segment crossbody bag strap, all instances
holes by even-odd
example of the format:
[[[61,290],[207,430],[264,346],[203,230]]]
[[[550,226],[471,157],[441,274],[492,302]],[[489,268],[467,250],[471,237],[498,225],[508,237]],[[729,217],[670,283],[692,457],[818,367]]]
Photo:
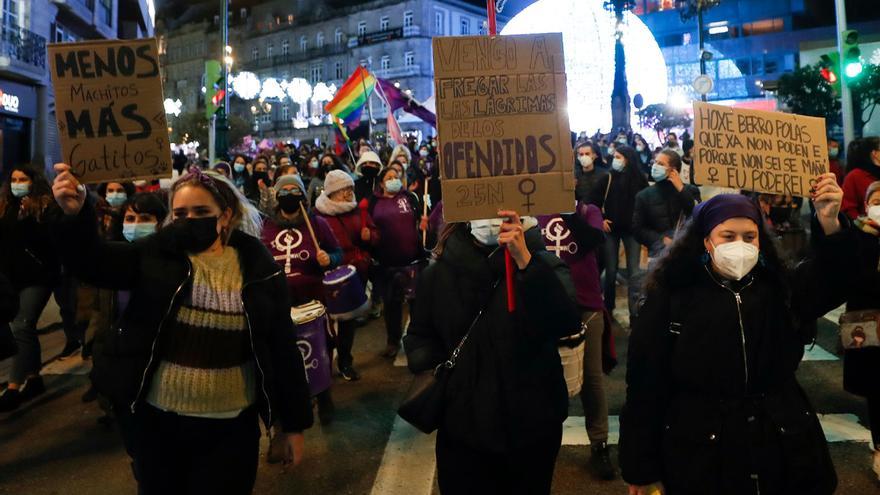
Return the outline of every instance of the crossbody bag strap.
[[[601,210],[604,216],[606,210],[606,206],[607,200],[609,193],[613,177],[609,172],[608,177],[608,181],[606,186],[606,190],[604,194],[602,206]]]
[[[491,301],[492,296],[500,283],[502,279],[498,279],[494,283],[489,295],[489,296],[476,315],[470,325],[467,332],[462,338],[459,343],[453,351],[449,359],[439,365],[438,368],[443,367],[449,370],[454,368],[461,351],[468,340],[469,336],[485,310]]]

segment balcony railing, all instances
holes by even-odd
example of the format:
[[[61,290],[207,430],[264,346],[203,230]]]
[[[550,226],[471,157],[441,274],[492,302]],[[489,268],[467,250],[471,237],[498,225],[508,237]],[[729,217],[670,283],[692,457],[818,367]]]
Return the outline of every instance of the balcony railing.
[[[46,65],[46,39],[26,29],[16,28],[5,26],[0,31],[0,54],[7,56],[14,60],[29,64],[39,68],[45,69]]]
[[[292,51],[285,54],[270,57],[266,57],[248,61],[242,63],[242,69],[250,71],[265,68],[286,65],[322,57],[342,54],[347,52],[347,46],[340,44],[327,44],[323,46],[314,48],[304,51]]]
[[[415,36],[420,35],[420,26],[408,26],[389,29],[368,33],[355,37],[350,38],[349,46],[359,46],[373,44],[391,40]],[[351,42],[356,38],[356,43]]]
[[[410,65],[408,66],[393,67],[386,69],[378,69],[374,71],[377,76],[388,79],[413,76],[417,76],[421,74],[419,65]]]

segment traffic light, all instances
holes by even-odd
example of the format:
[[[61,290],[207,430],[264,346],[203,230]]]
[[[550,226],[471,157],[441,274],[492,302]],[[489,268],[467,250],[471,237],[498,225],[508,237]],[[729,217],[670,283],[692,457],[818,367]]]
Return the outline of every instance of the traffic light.
[[[225,100],[225,85],[223,79],[223,74],[220,62],[215,60],[208,60],[205,64],[205,94],[206,116],[209,119],[217,113],[223,107]]]
[[[830,52],[820,57],[820,74],[836,92],[840,92],[840,79],[839,75],[840,67],[840,58],[838,53],[834,52]]]
[[[861,51],[859,47],[859,36],[857,30],[847,30],[842,33],[843,44],[841,48],[843,60],[843,72],[848,80],[852,80],[858,78],[861,74],[863,70],[863,64],[861,56]]]

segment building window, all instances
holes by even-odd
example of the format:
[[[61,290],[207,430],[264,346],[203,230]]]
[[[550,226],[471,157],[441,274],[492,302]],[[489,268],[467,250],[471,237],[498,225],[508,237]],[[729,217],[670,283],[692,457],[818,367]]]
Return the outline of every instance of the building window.
[[[404,11],[403,22],[403,27],[406,28],[411,28],[413,24],[413,12],[411,11],[406,11],[405,13]]]
[[[106,25],[111,26],[113,25],[113,12],[112,10],[113,4],[112,0],[99,0],[99,15],[101,19]]]
[[[281,54],[284,55],[288,55],[289,51],[289,40],[285,38],[282,42],[281,47]]]
[[[313,65],[310,69],[310,81],[312,85],[313,85],[319,82],[323,79],[323,65]]]
[[[412,51],[408,51],[404,53],[404,65],[407,67],[412,67],[414,64],[414,52]]]
[[[286,105],[284,105],[281,110],[281,119],[285,121],[289,119],[289,107]]]
[[[381,69],[384,70],[389,70],[390,68],[390,57],[387,55],[383,55],[381,58]]]
[[[366,22],[364,21],[360,21],[357,26],[357,32],[358,36],[364,36],[366,33]]]
[[[20,0],[3,0],[3,26],[7,27],[16,28],[21,27],[21,11]]]
[[[440,35],[445,35],[445,17],[444,13],[439,11],[435,11],[435,24],[434,26],[435,30],[435,34]]]
[[[240,18],[243,20],[247,19],[247,9],[245,8],[241,8],[240,11]]]
[[[463,35],[469,35],[470,33],[470,20],[466,18],[462,18],[460,21],[460,34]]]
[[[784,21],[780,18],[776,19],[772,19],[764,20],[743,24],[742,29],[743,36],[759,35],[784,31]]]
[[[300,39],[300,51],[305,53],[308,49],[308,39],[304,36],[303,35]]]
[[[316,36],[316,47],[318,48],[322,48],[324,44],[324,36],[323,32],[319,32]]]
[[[266,56],[271,59],[273,55],[274,46],[273,43],[269,42],[267,46]]]
[[[261,121],[264,123],[271,123],[271,119],[272,117],[271,112],[267,112],[261,115]]]
[[[343,37],[343,33],[341,29],[337,28],[336,29],[334,35],[334,42],[337,46],[342,44]]]
[[[382,16],[380,19],[379,26],[379,30],[382,31],[387,30],[389,27],[389,17],[387,16]]]
[[[255,47],[252,50],[252,60],[257,61],[255,60],[259,60],[260,56],[259,52],[259,48]]]
[[[335,79],[339,80],[343,78],[343,72],[342,63],[338,61],[334,63],[334,69]]]

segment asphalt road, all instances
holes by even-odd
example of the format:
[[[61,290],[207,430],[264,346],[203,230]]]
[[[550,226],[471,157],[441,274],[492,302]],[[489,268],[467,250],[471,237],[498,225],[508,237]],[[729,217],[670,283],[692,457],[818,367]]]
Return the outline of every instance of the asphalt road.
[[[433,439],[415,432],[395,417],[395,408],[410,381],[406,369],[378,356],[384,342],[384,332],[378,320],[361,329],[355,344],[356,365],[364,379],[349,384],[338,380],[332,389],[337,406],[336,422],[327,427],[317,426],[307,432],[307,453],[302,465],[292,473],[282,473],[280,467],[261,460],[255,494],[315,494],[426,495],[438,493],[434,479]],[[95,420],[102,414],[97,403],[82,404],[80,397],[87,387],[86,364],[73,363],[50,363],[46,369],[63,374],[46,375],[47,393],[16,411],[0,417],[0,494],[135,494],[135,487],[127,458],[114,427],[104,427]],[[841,390],[841,362],[834,359],[836,326],[824,319],[820,325],[819,358],[830,359],[804,362],[798,375],[819,412],[853,419],[842,426],[842,438],[865,436],[856,421],[867,424],[863,402]],[[586,468],[589,446],[579,445],[587,438],[578,423],[582,414],[580,403],[576,399],[571,403],[569,425],[557,463],[553,494],[626,494],[623,481],[602,482],[592,478]],[[840,479],[839,495],[880,493],[880,487],[870,470],[870,451],[867,443],[856,441],[833,442],[830,447]],[[625,364],[614,370],[607,382],[611,415],[619,414],[624,398]],[[63,344],[62,332],[55,331],[42,336],[45,358],[57,354]],[[622,364],[626,356],[626,334],[618,328],[615,334]],[[49,307],[40,324],[45,325],[57,319],[57,310]],[[0,381],[4,380],[8,362],[0,364]]]

